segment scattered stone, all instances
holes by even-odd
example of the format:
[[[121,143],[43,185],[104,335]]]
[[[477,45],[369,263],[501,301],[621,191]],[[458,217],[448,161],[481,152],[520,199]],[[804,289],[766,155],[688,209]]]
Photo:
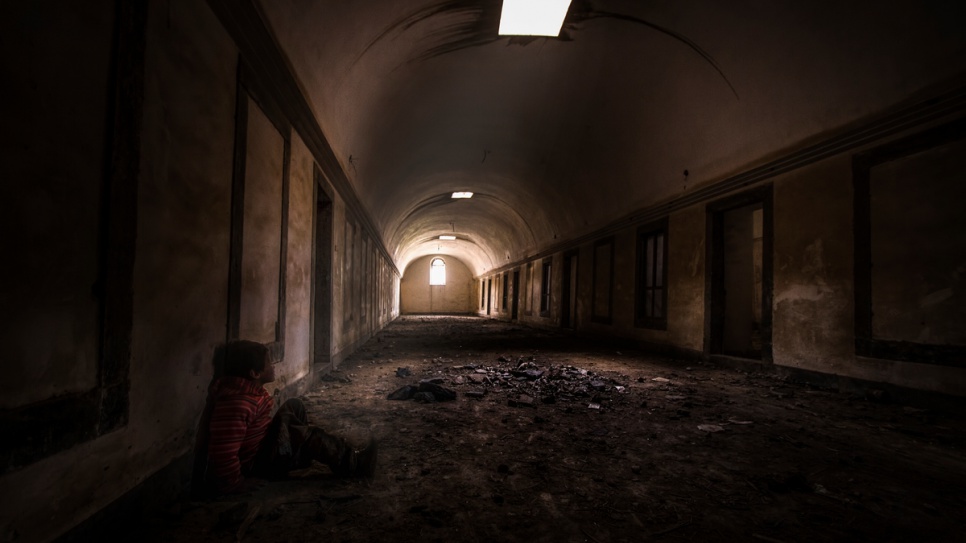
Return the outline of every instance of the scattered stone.
[[[412,399],[415,394],[418,390],[418,387],[411,385],[406,385],[387,395],[387,399],[392,400],[407,400]]]
[[[351,383],[351,379],[347,376],[337,372],[330,372],[322,375],[320,378],[321,381],[332,382],[347,383]]]
[[[484,397],[486,392],[482,391],[478,391],[474,390],[472,391],[467,391],[463,393],[465,397],[480,399]]]
[[[515,371],[511,372],[514,376],[526,379],[533,380],[539,379],[545,372],[544,370],[530,369],[522,371]]]
[[[402,377],[400,378],[410,377],[412,374],[411,370],[407,367],[399,367],[401,368],[397,368],[396,373],[395,372],[396,377]]]
[[[464,383],[464,377],[462,376],[458,376],[453,379],[452,378],[452,383],[455,384],[459,385]]]
[[[702,425],[698,425],[697,428],[701,431],[711,433],[715,433],[723,431],[724,429],[722,426],[710,424],[706,424]]]
[[[653,382],[665,383],[669,383],[670,381],[669,379],[661,377],[657,377],[652,379]]]
[[[508,400],[508,405],[512,407],[535,407],[534,400],[531,396],[522,395],[517,398]]]
[[[473,373],[475,374],[470,374],[468,377],[471,382],[475,384],[483,384],[486,379],[487,378],[483,375],[479,375],[481,374]]]
[[[456,399],[457,395],[455,391],[441,386],[429,380],[424,380],[419,383],[418,391],[432,394],[436,402],[437,401],[451,401]]]
[[[431,392],[419,391],[413,395],[412,399],[418,403],[433,403],[437,401],[436,397]]]

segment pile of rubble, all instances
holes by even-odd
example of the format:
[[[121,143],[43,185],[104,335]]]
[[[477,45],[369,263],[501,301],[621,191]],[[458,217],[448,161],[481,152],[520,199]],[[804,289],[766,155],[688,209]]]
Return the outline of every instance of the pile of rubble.
[[[539,365],[533,356],[517,358],[515,362],[511,357],[502,356],[497,359],[499,364],[491,366],[472,363],[463,365],[451,366],[446,369],[450,382],[457,387],[464,388],[463,395],[470,398],[481,398],[490,393],[502,393],[507,395],[509,405],[519,407],[534,407],[537,401],[548,404],[564,401],[589,401],[588,407],[599,410],[601,402],[613,393],[625,393],[627,384],[572,365]],[[435,397],[441,392],[433,387],[452,394],[444,393],[434,401],[456,398],[456,392],[441,386],[445,378],[423,379],[418,385],[407,385],[389,394],[388,399],[415,399],[419,401],[433,401],[433,397],[416,396],[425,392]],[[399,368],[395,374],[399,377],[409,377],[411,373],[408,368]],[[441,364],[441,358],[433,361]]]

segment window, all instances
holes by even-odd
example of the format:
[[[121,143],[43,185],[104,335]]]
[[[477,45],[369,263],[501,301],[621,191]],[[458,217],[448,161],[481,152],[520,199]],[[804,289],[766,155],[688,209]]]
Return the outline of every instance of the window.
[[[446,285],[445,263],[442,258],[435,258],[431,261],[430,278],[430,285]]]
[[[658,223],[642,227],[638,232],[637,241],[637,266],[635,324],[641,327],[666,329],[667,321],[666,303],[667,299],[666,277],[667,273],[667,219]]]
[[[541,316],[548,317],[550,312],[551,298],[551,267],[552,259],[547,257],[542,263],[542,270],[540,304],[540,312]]]

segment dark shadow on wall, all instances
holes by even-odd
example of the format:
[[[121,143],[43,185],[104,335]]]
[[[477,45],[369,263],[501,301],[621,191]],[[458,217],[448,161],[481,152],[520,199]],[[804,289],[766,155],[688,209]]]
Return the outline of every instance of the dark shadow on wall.
[[[204,476],[207,468],[208,450],[208,423],[213,405],[210,391],[215,382],[224,375],[225,359],[225,343],[216,347],[212,360],[212,377],[207,388],[206,403],[197,426],[193,458],[191,481],[191,497],[200,498],[204,493]]]

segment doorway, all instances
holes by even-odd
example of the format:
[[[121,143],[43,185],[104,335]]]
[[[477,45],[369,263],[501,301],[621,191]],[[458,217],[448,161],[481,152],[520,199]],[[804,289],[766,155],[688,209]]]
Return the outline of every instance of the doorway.
[[[322,173],[316,168],[315,175],[316,206],[314,221],[314,270],[312,286],[313,290],[313,363],[318,370],[330,363],[331,344],[330,340],[331,330],[332,283],[331,278],[332,248],[332,226],[333,220],[332,201],[323,188]]]
[[[575,329],[576,314],[577,286],[577,274],[578,252],[575,250],[564,254],[563,263],[563,276],[561,312],[561,328]]]
[[[487,279],[486,296],[486,314],[489,315],[491,314],[492,288],[492,278]]]
[[[511,318],[512,322],[518,320],[519,300],[519,284],[520,274],[518,269],[513,272],[512,285],[512,297]]]
[[[715,354],[771,362],[772,290],[773,285],[772,268],[773,255],[772,242],[772,188],[768,186],[708,205],[709,253],[706,335],[706,351]]]

